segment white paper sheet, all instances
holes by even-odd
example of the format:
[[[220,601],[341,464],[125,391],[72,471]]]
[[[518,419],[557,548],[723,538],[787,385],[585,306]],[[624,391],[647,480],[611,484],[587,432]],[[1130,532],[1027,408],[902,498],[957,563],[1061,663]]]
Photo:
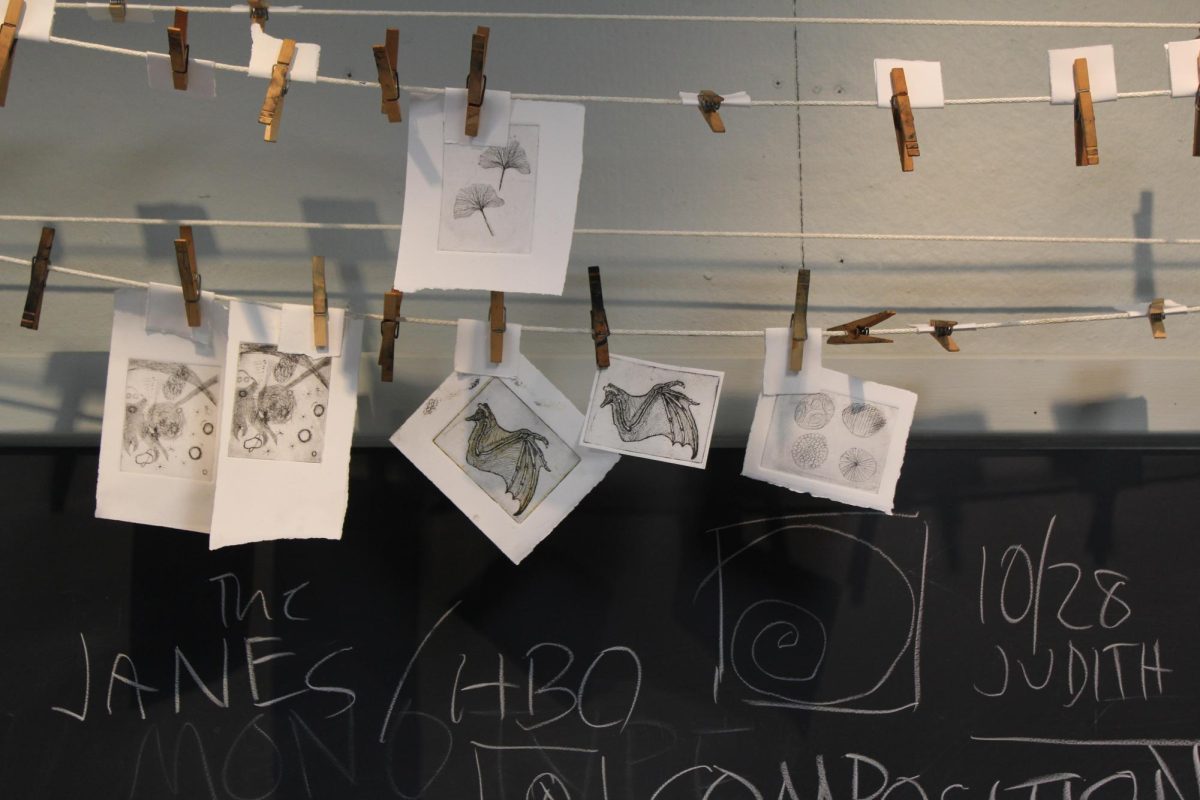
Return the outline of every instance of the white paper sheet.
[[[264,32],[259,25],[251,23],[250,28],[252,43],[252,48],[249,65],[249,77],[270,79],[284,39],[274,37]],[[317,79],[321,48],[317,43],[298,43],[292,68],[289,73],[290,80],[301,82],[315,83]]]
[[[211,342],[213,334],[213,322],[204,313],[207,308],[215,303],[213,292],[201,292],[201,325],[193,328],[188,325],[184,300],[181,287],[151,282],[145,294],[146,300],[144,309],[145,329],[146,333],[161,333],[196,341],[202,344]],[[227,324],[222,317],[220,324]]]
[[[518,563],[554,529],[619,460],[619,456],[576,446],[584,418],[560,391],[526,359],[521,356],[518,377],[512,380],[452,373],[390,439],[513,563]],[[507,447],[489,449],[488,444],[505,436],[504,431],[521,434],[510,438]],[[518,472],[516,465],[523,462],[526,468]]]
[[[147,290],[125,288],[115,293],[113,324],[101,438],[96,517],[207,533],[211,522],[228,314],[225,307],[202,295],[201,312],[212,334],[209,343],[146,330]],[[177,286],[174,291],[182,315],[182,291]]]
[[[858,379],[846,374],[826,369],[811,376],[805,394],[759,395],[746,452],[742,475],[796,491],[849,504],[891,513],[917,397],[910,391]]]
[[[1114,101],[1118,95],[1113,45],[1101,45],[1088,47],[1048,50],[1052,104],[1073,104],[1075,99],[1073,64],[1077,58],[1087,59],[1090,91],[1093,102]]]
[[[147,52],[146,57],[148,82],[150,89],[168,91],[195,98],[211,98],[216,96],[216,84],[214,62],[189,57],[188,70],[188,88],[183,91],[175,90],[173,80],[173,73],[169,55]]]
[[[340,539],[347,505],[350,450],[357,405],[357,388],[362,336],[362,319],[351,320],[345,326],[341,357],[310,358],[277,350],[280,311],[260,304],[230,302],[230,322],[226,361],[226,383],[220,427],[218,470],[210,543],[211,549],[248,542],[294,538]]]
[[[727,94],[719,93],[723,97],[722,104],[722,109],[726,106],[751,106],[751,97],[746,91],[739,91]],[[699,107],[699,93],[693,92],[684,92],[680,91],[679,95],[681,103],[688,106]]]
[[[716,417],[723,380],[722,372],[666,365],[614,354],[610,356],[610,367],[596,371],[579,443],[585,447],[699,468],[705,468]]]
[[[936,61],[921,61],[890,59],[874,59],[874,69],[878,108],[891,108],[892,89],[890,75],[892,69],[898,67],[904,69],[910,104],[914,108],[943,108],[945,103],[941,63]]]
[[[503,339],[503,358],[500,364],[493,364],[490,360],[490,324],[486,321],[463,319],[458,319],[454,360],[454,370],[462,374],[483,375],[506,378],[517,378],[521,359],[520,349],[521,325],[507,324]]]
[[[467,90],[463,88],[446,88],[443,98],[444,119],[443,124],[443,143],[482,146],[504,146],[508,141],[512,107],[511,92],[487,90],[481,111],[478,133],[474,138],[465,134],[465,118],[467,106]]]
[[[153,12],[148,8],[134,8],[131,4],[127,4],[124,22],[131,23],[152,23],[154,19]],[[89,17],[93,20],[112,23],[108,2],[102,3],[86,3],[86,10]]]
[[[573,233],[581,170],[584,110],[582,105],[514,100],[510,128],[511,152],[443,143],[443,101],[438,98],[411,102],[404,211],[394,286],[405,293],[429,288],[490,290],[540,294],[562,294]]]
[[[771,328],[764,331],[765,354],[764,358],[762,394],[769,396],[800,393],[804,392],[809,381],[823,373],[822,355],[825,333],[822,328],[807,328],[807,337],[803,346],[802,369],[798,372],[789,372],[788,365],[790,356],[791,328]]]
[[[1200,88],[1200,70],[1197,65],[1197,59],[1200,54],[1200,39],[1191,39],[1186,41],[1172,42],[1164,45],[1167,52],[1172,97],[1194,97]]]
[[[316,348],[312,305],[283,304],[280,317],[278,348],[284,352],[302,354],[312,357],[325,356],[337,357],[342,355],[342,346],[346,317],[345,309],[329,307],[328,312],[328,348]]]
[[[48,42],[51,35],[55,14],[56,0],[26,0],[25,10],[17,34],[17,38],[32,41]]]

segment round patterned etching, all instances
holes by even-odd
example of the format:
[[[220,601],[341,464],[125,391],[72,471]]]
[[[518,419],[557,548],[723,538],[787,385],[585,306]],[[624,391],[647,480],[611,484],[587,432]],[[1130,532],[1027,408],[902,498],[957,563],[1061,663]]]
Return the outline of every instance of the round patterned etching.
[[[859,448],[851,448],[842,454],[839,460],[839,469],[846,479],[856,483],[861,483],[870,480],[877,472],[877,461],[870,453]]]
[[[842,411],[842,419],[845,426],[855,436],[866,438],[878,433],[887,423],[886,417],[882,410],[876,406],[868,403],[852,403]]]
[[[815,469],[821,466],[828,459],[828,446],[824,437],[819,434],[806,434],[796,439],[792,446],[791,455],[795,464],[802,469]]]
[[[833,401],[829,396],[823,393],[801,394],[794,415],[795,423],[803,428],[813,430],[823,428],[833,416],[835,408]]]

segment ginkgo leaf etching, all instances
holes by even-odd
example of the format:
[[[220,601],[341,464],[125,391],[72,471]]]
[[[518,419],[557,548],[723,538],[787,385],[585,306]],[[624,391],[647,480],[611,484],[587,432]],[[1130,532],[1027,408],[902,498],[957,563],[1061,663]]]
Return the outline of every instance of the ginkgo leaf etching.
[[[504,206],[505,202],[490,185],[475,183],[465,187],[458,192],[455,200],[453,214],[456,219],[467,218],[477,212],[481,215],[490,235],[494,236],[494,232],[486,216],[485,209]]]
[[[498,188],[502,190],[505,174],[509,169],[516,170],[519,174],[528,175],[532,170],[525,150],[517,139],[513,137],[505,146],[488,146],[479,157],[478,165],[485,169],[501,169]]]

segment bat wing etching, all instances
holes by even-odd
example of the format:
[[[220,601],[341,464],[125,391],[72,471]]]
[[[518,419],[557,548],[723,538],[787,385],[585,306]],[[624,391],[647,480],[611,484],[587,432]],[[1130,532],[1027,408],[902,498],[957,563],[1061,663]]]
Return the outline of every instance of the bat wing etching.
[[[468,438],[466,460],[472,467],[496,475],[505,481],[506,491],[519,503],[515,516],[521,516],[535,494],[541,470],[550,471],[542,448],[550,445],[546,437],[524,428],[512,432],[500,426],[487,403],[480,403],[475,410],[466,420],[475,424]]]
[[[611,406],[613,422],[622,441],[628,442],[641,441],[654,436],[666,436],[672,444],[691,448],[692,459],[696,457],[699,444],[699,431],[690,407],[700,404],[679,390],[685,384],[680,379],[656,384],[644,395],[632,395],[614,384],[607,384],[604,388],[605,396],[600,408]]]

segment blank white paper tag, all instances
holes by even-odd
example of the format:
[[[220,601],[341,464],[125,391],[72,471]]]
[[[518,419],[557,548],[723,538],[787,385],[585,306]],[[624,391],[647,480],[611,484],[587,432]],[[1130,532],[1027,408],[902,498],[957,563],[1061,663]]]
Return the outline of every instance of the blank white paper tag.
[[[819,328],[808,328],[803,350],[803,363],[800,372],[789,372],[788,367],[791,339],[791,328],[773,328],[764,330],[765,348],[762,395],[769,396],[806,393],[809,384],[823,371],[822,360],[822,348],[825,332]]]
[[[443,135],[445,143],[481,146],[502,146],[508,143],[512,102],[511,93],[487,89],[480,115],[479,134],[473,138],[465,134],[465,121],[467,105],[467,89],[446,88],[444,102]]]
[[[273,67],[278,63],[279,52],[284,40],[271,36],[263,31],[257,24],[250,24],[252,49],[249,66],[249,76],[270,79]],[[296,54],[289,75],[291,80],[295,81],[313,83],[317,81],[321,47],[313,43],[297,43]]]
[[[1087,60],[1091,98],[1093,102],[1114,101],[1118,95],[1113,45],[1100,45],[1088,47],[1049,50],[1051,104],[1073,104],[1075,99],[1073,62],[1081,57]]]
[[[202,344],[210,344],[212,339],[210,307],[216,302],[213,292],[201,292],[201,325],[193,328],[187,324],[185,304],[181,287],[151,282],[147,291],[145,331],[149,333],[162,333],[172,335]]]
[[[342,353],[342,343],[345,327],[345,310],[338,308],[328,308],[328,347],[319,349],[315,344],[313,307],[309,305],[293,304],[283,304],[280,319],[280,326],[278,338],[278,348],[280,352],[305,355],[313,357],[340,357]]]
[[[1167,53],[1172,97],[1193,97],[1200,89],[1200,69],[1198,69],[1197,59],[1200,54],[1200,39],[1193,39],[1185,41],[1171,42],[1165,45]]]
[[[454,371],[461,374],[475,374],[506,378],[517,378],[520,359],[520,347],[521,325],[507,324],[503,339],[503,360],[499,365],[490,362],[490,322],[478,320],[458,319],[454,364]]]
[[[211,98],[216,96],[215,68],[212,61],[189,59],[188,70],[188,88],[180,93],[194,97]],[[146,52],[148,84],[151,89],[166,91],[177,91],[174,87],[170,57],[163,54]]]
[[[727,94],[723,94],[722,107],[729,106],[751,106],[751,97],[747,92],[742,91]],[[681,92],[679,94],[681,103],[688,106],[699,107],[699,96],[697,92]]]
[[[22,21],[17,34],[17,38],[26,40],[48,42],[51,34],[55,12],[56,0],[26,0],[26,5]]]
[[[945,103],[941,63],[936,61],[917,61],[879,58],[874,60],[874,67],[877,96],[877,107],[882,108],[890,108],[893,95],[890,76],[892,68],[903,68],[905,76],[911,108],[943,108]]]
[[[141,23],[153,23],[153,12],[147,8],[126,7],[124,22]],[[108,3],[86,3],[87,14],[92,20],[112,22]]]

